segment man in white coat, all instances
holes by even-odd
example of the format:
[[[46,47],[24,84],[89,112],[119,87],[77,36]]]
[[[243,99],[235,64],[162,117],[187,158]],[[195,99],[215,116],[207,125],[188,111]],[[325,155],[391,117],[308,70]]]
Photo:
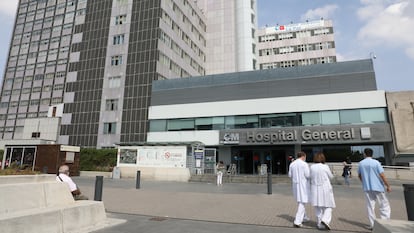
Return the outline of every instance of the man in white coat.
[[[305,204],[309,202],[309,190],[310,184],[309,186],[310,170],[308,165],[306,162],[306,154],[303,152],[299,152],[297,155],[297,159],[291,163],[289,167],[289,171],[288,175],[292,180],[292,189],[294,197],[298,204],[298,208],[293,225],[298,228],[302,227],[302,222],[305,222],[309,220],[306,214]]]

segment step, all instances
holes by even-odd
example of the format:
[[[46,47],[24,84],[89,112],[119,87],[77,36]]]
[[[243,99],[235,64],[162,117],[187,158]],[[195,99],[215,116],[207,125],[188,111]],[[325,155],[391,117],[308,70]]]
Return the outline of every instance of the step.
[[[223,175],[223,182],[226,183],[267,183],[267,176],[251,175],[230,175],[227,174]],[[202,182],[215,183],[216,181],[216,175],[212,174],[205,174],[201,175],[193,175],[191,176],[189,181],[192,182]],[[272,175],[272,182],[273,184],[280,183],[288,183],[290,182],[290,178],[288,176],[284,175]]]

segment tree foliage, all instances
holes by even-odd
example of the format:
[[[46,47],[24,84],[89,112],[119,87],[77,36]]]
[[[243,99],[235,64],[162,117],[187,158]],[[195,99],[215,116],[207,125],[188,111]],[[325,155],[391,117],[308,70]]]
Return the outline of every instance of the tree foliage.
[[[83,148],[80,152],[80,170],[85,171],[112,171],[113,167],[116,166],[117,156],[117,149],[99,149],[87,148]]]

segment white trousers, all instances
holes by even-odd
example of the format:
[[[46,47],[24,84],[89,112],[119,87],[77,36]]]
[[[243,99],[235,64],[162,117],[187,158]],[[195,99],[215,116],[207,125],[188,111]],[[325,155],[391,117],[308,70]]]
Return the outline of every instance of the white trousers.
[[[322,227],[321,223],[322,221],[328,224],[330,224],[332,217],[332,208],[328,207],[322,207],[314,206],[315,212],[315,214],[317,218],[317,225],[318,227]]]
[[[217,185],[222,185],[222,182],[223,172],[219,171],[218,173],[217,171]]]
[[[370,191],[366,191],[365,193],[366,205],[370,226],[373,227],[374,225],[374,221],[376,217],[375,210],[375,205],[378,200],[380,215],[381,219],[390,219],[391,211],[390,205],[385,193],[384,192]]]
[[[294,224],[298,225],[302,224],[302,223],[304,219],[308,219],[307,214],[306,216],[306,211],[305,207],[306,203],[298,202],[298,207],[294,222]]]

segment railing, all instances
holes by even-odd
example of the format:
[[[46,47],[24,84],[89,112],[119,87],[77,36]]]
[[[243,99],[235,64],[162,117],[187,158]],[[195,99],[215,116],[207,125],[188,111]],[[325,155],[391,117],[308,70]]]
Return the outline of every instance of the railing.
[[[387,179],[400,180],[407,180],[414,181],[414,167],[396,166],[383,166],[384,168],[384,172]],[[334,176],[338,177],[342,176],[343,168],[343,164],[341,163],[328,163],[329,166],[334,175]],[[352,176],[357,177],[358,165],[358,163],[353,163],[352,166],[351,173],[352,171]]]

